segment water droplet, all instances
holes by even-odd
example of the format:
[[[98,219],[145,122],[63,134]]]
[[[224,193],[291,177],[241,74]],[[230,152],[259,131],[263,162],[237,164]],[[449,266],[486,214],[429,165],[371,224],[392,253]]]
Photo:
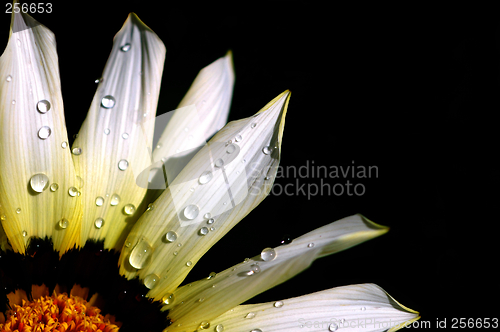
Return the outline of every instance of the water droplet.
[[[206,299],[203,298],[200,298],[199,297],[198,302],[202,302]]]
[[[207,219],[207,224],[213,224],[215,220],[212,218],[208,220]]]
[[[107,127],[104,131],[105,134],[108,135],[110,134],[110,129],[108,128]]]
[[[191,189],[190,187],[190,192],[194,192],[195,190],[195,189],[193,186]]]
[[[70,222],[66,219],[64,218],[60,220],[59,220],[58,224],[61,229],[66,229],[68,227],[69,223]]]
[[[78,192],[77,188],[75,187],[70,187],[68,191],[69,195],[72,197],[73,197],[77,196]]]
[[[141,238],[132,250],[129,257],[129,262],[131,266],[137,269],[141,269],[147,265],[150,261],[153,248],[150,244],[146,238]]]
[[[6,216],[5,215],[1,215],[0,218],[0,220],[5,221],[6,220]]]
[[[215,227],[212,227],[211,226],[210,231],[214,231],[215,229]]]
[[[118,168],[123,171],[127,169],[129,164],[127,160],[123,159],[121,160],[120,160],[118,164]]]
[[[121,46],[120,50],[123,52],[127,52],[129,51],[131,47],[130,43],[128,43],[124,44],[123,46]]]
[[[282,239],[280,243],[283,244],[288,244],[292,242],[292,240],[289,234],[285,234]]]
[[[57,183],[53,183],[52,185],[51,183],[50,189],[53,193],[54,192],[58,190],[59,186]]]
[[[242,140],[242,136],[241,135],[237,135],[235,138],[235,142],[240,142]]]
[[[177,233],[173,231],[170,231],[166,233],[165,238],[168,242],[172,242],[176,241],[178,237]]]
[[[164,296],[163,296],[162,300],[164,303],[165,304],[172,304],[174,300],[174,295],[172,294],[168,294]]]
[[[182,243],[178,243],[177,246],[180,247],[182,246]]]
[[[211,272],[207,278],[209,280],[215,277],[216,275],[216,273],[215,272]]]
[[[76,155],[80,155],[82,153],[82,149],[80,148],[73,148],[72,151],[73,154]]]
[[[207,227],[202,227],[199,231],[199,235],[205,236],[204,235],[208,234],[209,231]]]
[[[123,139],[128,139],[129,138],[129,134],[127,133],[123,133],[122,136]]]
[[[126,205],[125,205],[123,210],[126,215],[131,215],[135,213],[136,209],[134,205],[132,204],[128,204]]]
[[[178,254],[177,250],[176,252],[175,250],[173,253],[174,256],[177,256]]]
[[[114,107],[116,102],[116,101],[114,97],[110,95],[107,95],[103,97],[101,101],[101,106],[107,109],[110,109]]]
[[[331,323],[330,325],[329,323],[328,330],[329,331],[333,332],[336,331],[338,329],[338,325],[335,323]]]
[[[261,269],[259,265],[255,264],[253,264],[252,263],[251,268],[254,273],[260,273]]]
[[[271,178],[268,176],[267,176],[263,179],[268,180]]]
[[[41,193],[48,188],[49,184],[49,179],[47,175],[40,173],[33,175],[30,180],[30,185],[32,190],[36,192]]]
[[[249,332],[264,332],[260,329],[258,328],[257,329],[253,329]]]
[[[199,183],[203,185],[204,184],[208,183],[213,177],[213,175],[211,171],[206,171],[202,173],[199,178]]]
[[[224,165],[224,161],[221,159],[217,159],[215,162],[215,166],[220,168],[221,167]]]
[[[226,153],[231,154],[236,150],[236,149],[235,145],[232,144],[228,146],[226,150]]]
[[[205,330],[203,329],[208,329],[210,327],[210,323],[207,321],[202,321],[200,324],[199,328]]]
[[[191,261],[187,261],[186,264],[186,266],[190,267],[192,264],[192,262]]]
[[[211,214],[210,213],[206,213],[204,216],[204,218],[208,219],[211,218]]]
[[[11,82],[12,78],[11,74],[10,76],[9,74],[6,78],[7,83],[8,82]]]
[[[94,224],[95,228],[99,229],[103,226],[104,222],[104,219],[102,218],[97,218],[94,222]]]
[[[366,309],[367,308],[363,307],[362,306],[361,311],[365,311]]]
[[[262,151],[264,154],[268,155],[272,152],[272,148],[268,146],[267,146],[263,148]]]
[[[15,100],[12,100],[12,103],[13,105],[17,103],[16,102]]]
[[[154,208],[154,204],[150,203],[149,202],[148,207],[146,211],[152,211]]]
[[[245,317],[246,319],[250,319],[254,318],[256,314],[253,312],[249,312]]]
[[[223,332],[224,330],[224,328],[222,324],[218,324],[217,326],[216,324],[214,331],[217,332]]]
[[[61,143],[61,147],[64,149],[66,149],[68,145],[69,144],[65,141]]]
[[[279,308],[283,307],[284,303],[282,301],[278,301],[274,303],[274,307]]]
[[[276,251],[272,248],[266,248],[262,250],[261,254],[261,258],[265,261],[272,261],[276,256]]]
[[[27,232],[25,231],[23,231],[22,234],[23,237],[26,237],[27,236]]]
[[[38,132],[38,136],[39,138],[44,140],[48,138],[51,134],[51,130],[50,127],[46,126],[44,126],[40,128]]]
[[[42,100],[37,103],[36,107],[39,112],[43,114],[48,112],[50,110],[51,106],[50,102],[46,100]]]
[[[187,219],[191,220],[196,218],[197,217],[199,213],[199,209],[198,206],[194,205],[189,205],[184,208],[184,215]]]
[[[104,202],[104,198],[100,196],[98,196],[95,201],[96,206],[102,206]]]
[[[157,284],[160,278],[158,275],[154,274],[149,274],[151,275],[146,276],[144,280],[144,285],[149,289],[153,289]]]
[[[314,247],[314,243],[309,243],[308,246],[310,248]]]
[[[125,244],[125,245],[128,249],[131,245],[131,242],[129,241],[128,240]]]
[[[20,214],[21,212],[21,208],[17,208],[16,211],[17,214]]]
[[[119,204],[120,200],[120,196],[117,194],[113,194],[111,197],[110,204],[111,206],[115,206]]]

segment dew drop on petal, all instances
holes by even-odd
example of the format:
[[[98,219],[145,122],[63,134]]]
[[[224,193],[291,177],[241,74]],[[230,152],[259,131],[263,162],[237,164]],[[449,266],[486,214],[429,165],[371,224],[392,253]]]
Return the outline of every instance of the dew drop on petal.
[[[211,171],[204,171],[200,176],[198,180],[201,185],[208,183],[213,177],[213,175]]]
[[[40,173],[33,175],[30,180],[30,186],[32,190],[36,192],[41,193],[48,188],[49,184],[49,179],[47,175]]]
[[[206,299],[203,298],[200,298],[199,297],[198,302],[202,302]]]
[[[207,219],[207,224],[213,224],[215,220],[212,218],[208,220]]]
[[[6,220],[6,216],[5,215],[1,215],[0,218],[0,220],[5,221]]]
[[[309,243],[308,246],[310,248],[314,247],[314,243]]]
[[[101,101],[101,105],[103,108],[110,109],[114,107],[116,102],[115,98],[114,97],[110,95],[107,95],[103,97]]]
[[[217,159],[215,162],[214,166],[215,164],[215,166],[220,168],[221,167],[224,165],[224,161],[221,159]]]
[[[131,215],[135,213],[136,209],[134,205],[132,204],[128,204],[126,205],[125,205],[123,210],[126,215]]]
[[[252,123],[251,126],[252,129],[256,127],[257,124],[256,123]]]
[[[253,329],[249,332],[264,332],[260,329],[258,328],[257,329]]]
[[[64,149],[66,149],[68,145],[69,144],[65,141],[61,143],[61,147]]]
[[[51,107],[51,105],[49,101],[45,100],[42,100],[37,103],[36,107],[39,112],[43,114],[49,111]]]
[[[242,136],[241,135],[237,135],[235,138],[235,142],[240,142],[242,140]]]
[[[21,212],[21,208],[17,208],[16,211],[17,214],[20,214]]]
[[[277,308],[279,308],[283,307],[284,303],[282,301],[278,301],[274,303],[273,306]]]
[[[224,330],[224,328],[222,324],[218,324],[217,326],[216,324],[214,331],[217,332],[223,332]]]
[[[365,311],[366,309],[367,308],[363,307],[362,306],[361,311]]]
[[[127,160],[123,159],[121,160],[120,160],[118,164],[118,168],[122,171],[126,170],[128,168],[129,164]]]
[[[48,138],[51,134],[51,130],[50,127],[46,126],[44,126],[40,128],[38,132],[38,136],[39,138],[44,140]]]
[[[12,100],[12,103],[13,105],[17,103],[16,102],[15,100]]]
[[[109,135],[110,134],[110,130],[111,129],[107,128],[104,130],[104,134]]]
[[[210,323],[207,321],[202,321],[200,324],[199,328],[203,330],[208,329],[210,327]]]
[[[172,304],[174,300],[174,296],[173,294],[170,294],[163,296],[162,300],[164,304],[169,305],[167,304]]]
[[[261,254],[261,258],[265,261],[272,261],[276,256],[276,251],[272,248],[266,248],[262,250]]]
[[[27,236],[27,232],[25,231],[23,231],[22,234],[23,237],[26,237]]]
[[[157,284],[160,278],[158,275],[154,274],[150,274],[144,278],[144,285],[149,289],[153,289]]]
[[[69,223],[70,222],[66,219],[64,218],[60,220],[59,220],[58,224],[61,229],[66,229],[68,227]]]
[[[148,207],[146,211],[152,211],[154,208],[154,204],[150,203],[149,202]]]
[[[131,44],[129,43],[124,44],[123,46],[121,46],[120,50],[123,52],[128,52],[130,50],[131,46]]]
[[[77,188],[75,187],[70,187],[68,191],[68,194],[72,197],[73,197],[77,196],[78,192]]]
[[[141,238],[131,251],[129,258],[129,262],[131,266],[137,269],[141,269],[145,267],[150,261],[153,248],[149,242],[146,238]]]
[[[209,231],[207,227],[202,227],[199,231],[199,235],[205,236],[204,235],[208,234]]]
[[[128,139],[129,138],[129,134],[127,133],[123,133],[122,136],[123,139]]]
[[[210,213],[206,213],[204,216],[204,218],[208,218],[207,219],[211,218],[211,214]]]
[[[76,155],[80,155],[82,153],[82,149],[80,148],[73,148],[72,151],[73,154]]]
[[[232,144],[228,146],[226,150],[226,153],[231,154],[236,150],[236,149],[235,145]]]
[[[184,208],[184,215],[187,219],[191,220],[196,218],[197,217],[199,213],[199,209],[198,206],[194,205],[189,205]]]
[[[97,218],[94,222],[94,224],[95,228],[99,229],[103,226],[104,222],[104,219],[102,218]]]
[[[113,194],[111,197],[110,204],[111,206],[115,206],[119,204],[120,200],[120,196],[117,194]]]
[[[335,323],[331,323],[330,325],[329,323],[328,330],[328,331],[333,332],[337,330],[338,329],[338,325]]]
[[[51,183],[50,189],[53,193],[54,192],[58,190],[59,186],[57,183],[53,183],[52,185]]]
[[[102,206],[104,202],[104,198],[100,196],[98,196],[95,201],[96,206]]]
[[[250,319],[254,318],[256,314],[253,312],[249,312],[245,317],[246,319]]]
[[[215,277],[216,275],[216,273],[215,272],[211,272],[207,278],[209,280]]]
[[[11,74],[10,76],[9,74],[6,78],[7,83],[8,82],[11,82],[12,78]]]
[[[187,261],[186,264],[186,266],[190,267],[192,264],[192,262],[191,261]]]
[[[251,268],[254,273],[260,273],[261,269],[259,265],[255,264],[253,264],[252,263]]]
[[[168,242],[172,242],[176,241],[178,237],[177,233],[173,231],[170,231],[166,233],[165,238]]]
[[[263,148],[262,151],[264,154],[268,155],[272,152],[272,148],[268,146],[267,146]]]
[[[210,230],[211,231],[215,231],[215,227],[211,227]]]
[[[177,250],[176,252],[175,250],[173,253],[174,256],[177,256],[178,254]]]

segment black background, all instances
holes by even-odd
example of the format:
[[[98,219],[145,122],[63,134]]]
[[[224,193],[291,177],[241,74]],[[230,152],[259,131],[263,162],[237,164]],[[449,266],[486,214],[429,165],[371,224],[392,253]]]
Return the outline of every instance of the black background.
[[[299,167],[306,164],[347,166],[352,164],[378,167],[378,178],[350,180],[364,185],[366,192],[361,196],[317,195],[309,198],[301,194],[291,196],[271,194],[199,262],[187,280],[192,281],[222,270],[258,253],[265,247],[276,246],[286,232],[295,237],[325,224],[355,213],[362,213],[375,222],[392,227],[388,234],[343,252],[316,261],[309,269],[285,283],[252,299],[250,303],[278,300],[343,285],[362,283],[377,283],[402,304],[421,312],[422,318],[436,328],[436,319],[447,319],[447,326],[451,328],[453,318],[499,318],[494,302],[498,297],[497,273],[494,267],[498,265],[497,213],[499,176],[497,118],[499,104],[500,18],[488,17],[489,9],[417,7],[413,6],[324,6],[290,1],[277,1],[239,5],[205,3],[184,5],[139,1],[135,2],[78,3],[53,2],[53,13],[32,15],[56,34],[62,85],[69,136],[76,134],[86,114],[96,88],[94,80],[100,77],[112,45],[112,39],[132,10],[160,36],[167,49],[158,113],[174,110],[199,70],[233,49],[236,81],[229,121],[250,116],[287,88],[292,91],[283,140],[281,165]],[[0,48],[7,44],[10,15],[1,14]],[[275,182],[282,186],[297,181],[292,178],[280,178]],[[299,179],[301,184],[320,183],[320,179]],[[347,179],[325,179],[330,185]]]

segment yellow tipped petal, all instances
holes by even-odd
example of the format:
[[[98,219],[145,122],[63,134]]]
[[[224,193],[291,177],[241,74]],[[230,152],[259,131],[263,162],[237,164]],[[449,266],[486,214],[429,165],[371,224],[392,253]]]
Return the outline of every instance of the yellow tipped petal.
[[[120,273],[129,278],[137,276],[144,280],[151,276],[158,276],[158,283],[147,295],[159,300],[167,292],[173,292],[204,253],[265,198],[271,188],[279,161],[278,142],[280,123],[284,120],[289,93],[285,92],[272,103],[268,104],[265,109],[252,117],[229,123],[211,139],[207,146],[201,149],[144,215],[139,220],[128,237],[120,258]]]
[[[75,167],[79,176],[83,179],[82,196],[85,213],[83,217],[81,246],[88,239],[105,240],[105,248],[119,248],[133,223],[139,214],[137,210],[147,189],[137,185],[136,177],[151,164],[151,148],[157,104],[166,50],[162,42],[133,12],[114,38],[113,47],[86,119],[73,146]]]
[[[81,199],[78,195],[78,190],[74,190],[74,195],[70,194],[78,183],[67,141],[55,38],[52,32],[28,15],[21,12],[12,14],[11,33],[7,47],[0,59],[0,211],[3,226],[14,251],[23,253],[30,237],[52,237],[54,248],[62,253],[79,241],[82,209]]]

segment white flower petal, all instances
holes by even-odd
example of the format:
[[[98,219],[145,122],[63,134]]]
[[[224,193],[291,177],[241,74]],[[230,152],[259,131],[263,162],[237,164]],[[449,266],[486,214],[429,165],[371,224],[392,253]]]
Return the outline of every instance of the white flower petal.
[[[265,106],[262,110],[252,117],[229,123],[211,139],[207,146],[201,149],[146,213],[140,218],[128,237],[120,257],[120,273],[129,278],[137,276],[144,280],[155,276],[156,283],[147,296],[159,299],[167,292],[172,292],[184,279],[187,274],[205,252],[265,198],[271,188],[279,161],[279,152],[284,121],[290,95],[290,91],[285,91]],[[166,237],[167,233],[173,236]]]
[[[4,229],[14,250],[23,253],[30,237],[51,237],[54,244],[54,248],[62,253],[73,246],[79,239],[82,208],[81,197],[69,195],[68,191],[78,184],[68,144],[60,85],[58,61],[55,38],[51,31],[25,13],[13,14],[9,41],[0,61],[0,213]]]
[[[374,223],[359,215],[353,215],[319,228],[293,240],[290,244],[280,246],[274,249],[275,255],[265,258],[260,255],[217,274],[214,278],[201,280],[179,288],[173,292],[175,300],[163,309],[170,310],[169,316],[173,321],[182,324],[187,330],[196,328],[201,320],[211,320],[248,299],[289,279],[307,268],[317,258],[346,249],[388,232],[388,228]],[[201,303],[198,299],[204,299]]]
[[[374,284],[360,284],[340,287],[286,300],[252,305],[241,305],[210,321],[202,320],[210,323],[210,329],[222,326],[225,331],[253,331],[257,329],[267,332],[299,332],[308,331],[312,332],[337,331],[361,332],[395,331],[408,325],[420,318],[418,313],[401,305],[380,287]],[[185,330],[185,326],[178,327],[175,321],[172,326],[165,330],[171,332]]]
[[[82,195],[85,214],[83,216],[81,246],[88,239],[105,240],[104,248],[119,248],[123,242],[123,236],[137,218],[137,209],[147,190],[136,184],[136,177],[151,164],[151,148],[157,104],[166,50],[158,36],[145,25],[135,14],[131,13],[122,28],[115,37],[113,47],[98,88],[85,121],[73,146],[76,171],[83,180]]]
[[[234,83],[234,71],[232,63],[232,55],[230,51],[226,56],[219,59],[201,70],[192,84],[189,90],[178,106],[171,118],[169,113],[157,117],[156,122],[168,122],[158,142],[153,154],[155,162],[163,161],[168,181],[172,182],[193,156],[206,144],[208,140],[226,124],[232,96]],[[157,181],[160,187],[148,187],[154,189],[165,189],[165,178],[161,176],[161,181]]]

